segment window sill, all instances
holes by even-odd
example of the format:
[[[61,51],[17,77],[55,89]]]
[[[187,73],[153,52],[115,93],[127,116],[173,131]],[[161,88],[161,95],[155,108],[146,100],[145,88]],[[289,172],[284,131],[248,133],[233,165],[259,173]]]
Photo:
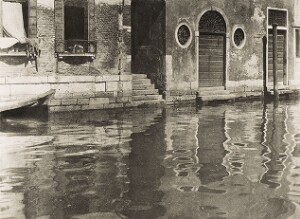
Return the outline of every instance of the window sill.
[[[96,55],[97,54],[91,53],[57,53],[54,55],[58,58],[69,57],[89,57],[93,59],[95,59]]]

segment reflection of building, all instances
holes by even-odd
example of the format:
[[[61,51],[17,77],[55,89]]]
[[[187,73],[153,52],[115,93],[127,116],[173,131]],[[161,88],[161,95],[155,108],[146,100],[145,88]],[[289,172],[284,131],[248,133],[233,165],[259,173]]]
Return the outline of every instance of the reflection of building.
[[[289,155],[292,150],[296,157],[296,149],[292,148],[293,142],[291,133],[298,133],[292,129],[292,123],[299,121],[295,118],[286,116],[291,114],[291,110],[287,111],[287,107],[272,110],[273,106],[268,105],[266,113],[261,110],[260,105],[249,105],[242,107],[229,107],[225,110],[212,107],[203,109],[195,114],[182,115],[178,113],[169,113],[166,120],[165,130],[167,142],[167,151],[164,162],[166,173],[162,178],[161,189],[164,193],[163,203],[166,208],[166,218],[216,218],[220,217],[237,219],[242,218],[250,219],[255,218],[276,218],[279,214],[284,218],[297,214],[292,201],[298,197],[297,169],[290,164],[291,158],[296,166],[297,160]]]
[[[226,137],[224,134],[224,114],[218,112],[214,114],[207,116],[199,121],[198,131],[197,135],[199,148],[198,149],[197,155],[199,159],[199,164],[202,165],[199,171],[198,170],[199,177],[203,185],[206,185],[214,182],[218,182],[222,181],[224,177],[228,176],[226,168],[223,164],[223,160],[226,152],[222,144],[226,141]],[[211,123],[215,124],[212,127]]]
[[[131,151],[128,158],[127,167],[128,169],[127,174],[129,182],[128,186],[128,190],[124,195],[124,200],[128,202],[128,205],[124,207],[122,213],[130,218],[135,219],[146,218],[144,219],[156,218],[165,214],[165,209],[161,204],[164,194],[160,189],[161,179],[165,172],[164,168],[161,164],[163,160],[166,148],[165,143],[165,136],[164,132],[161,132],[164,126],[164,117],[157,117],[155,123],[150,125],[146,130],[142,132],[140,131],[132,134],[130,143]]]
[[[272,188],[276,188],[282,186],[282,180],[283,172],[285,169],[285,162],[287,158],[287,152],[289,145],[287,143],[285,138],[287,133],[286,120],[286,114],[285,109],[283,106],[282,108],[266,109],[266,113],[263,115],[266,117],[265,122],[266,122],[265,127],[264,140],[262,143],[265,148],[263,155],[266,160],[264,164],[266,168],[266,171],[261,180],[261,182],[268,185]]]
[[[225,134],[228,138],[224,145],[225,148],[228,152],[224,160],[228,172],[232,175],[239,174],[243,175],[253,182],[259,182],[260,179],[265,171],[264,167],[262,166],[263,160],[261,156],[262,151],[261,138],[261,117],[262,112],[259,111],[247,112],[247,114],[241,114],[242,109],[235,109],[233,110],[226,110],[225,115]]]

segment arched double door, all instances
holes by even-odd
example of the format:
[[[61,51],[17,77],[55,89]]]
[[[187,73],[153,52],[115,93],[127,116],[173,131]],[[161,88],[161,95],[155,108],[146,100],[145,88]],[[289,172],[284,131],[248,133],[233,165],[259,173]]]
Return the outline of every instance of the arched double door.
[[[223,17],[219,12],[215,11],[207,11],[201,18],[199,24],[199,69],[199,87],[217,87],[226,85],[225,84],[226,54],[226,25],[225,21]]]

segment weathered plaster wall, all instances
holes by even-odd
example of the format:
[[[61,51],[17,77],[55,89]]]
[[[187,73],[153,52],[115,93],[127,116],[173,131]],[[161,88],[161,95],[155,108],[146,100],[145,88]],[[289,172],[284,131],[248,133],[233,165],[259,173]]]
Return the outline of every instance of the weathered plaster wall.
[[[198,89],[197,50],[197,38],[194,33],[198,30],[198,23],[202,14],[206,11],[211,10],[216,10],[222,14],[227,24],[227,41],[226,68],[227,72],[226,76],[227,86],[240,86],[247,89],[248,84],[252,87],[256,86],[262,88],[263,66],[263,47],[262,38],[266,33],[266,25],[267,7],[285,8],[289,10],[289,24],[293,22],[293,1],[283,0],[262,1],[224,0],[210,0],[206,1],[186,0],[171,0],[167,1],[167,10],[166,15],[167,19],[166,36],[166,48],[167,54],[166,58],[167,62],[165,66],[169,66],[166,73],[168,90]],[[189,24],[192,31],[193,40],[188,48],[181,48],[177,43],[175,37],[175,31],[177,26],[183,22]],[[242,49],[238,49],[233,45],[232,36],[232,32],[235,27],[241,27],[245,30],[246,36],[246,41],[245,45]],[[289,67],[290,78],[292,78],[293,66],[293,61],[291,52],[293,51],[293,36],[291,28],[289,27],[288,35]]]

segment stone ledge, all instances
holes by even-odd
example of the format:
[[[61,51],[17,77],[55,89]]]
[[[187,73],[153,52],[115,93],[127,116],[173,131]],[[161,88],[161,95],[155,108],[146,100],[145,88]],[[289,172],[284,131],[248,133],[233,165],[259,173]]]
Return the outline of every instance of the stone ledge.
[[[48,81],[48,77],[46,76],[23,76],[19,77],[6,77],[5,79],[5,83],[8,84],[36,84],[47,83]]]
[[[88,83],[95,82],[95,76],[48,76],[48,83],[72,83],[76,82],[83,83]]]

